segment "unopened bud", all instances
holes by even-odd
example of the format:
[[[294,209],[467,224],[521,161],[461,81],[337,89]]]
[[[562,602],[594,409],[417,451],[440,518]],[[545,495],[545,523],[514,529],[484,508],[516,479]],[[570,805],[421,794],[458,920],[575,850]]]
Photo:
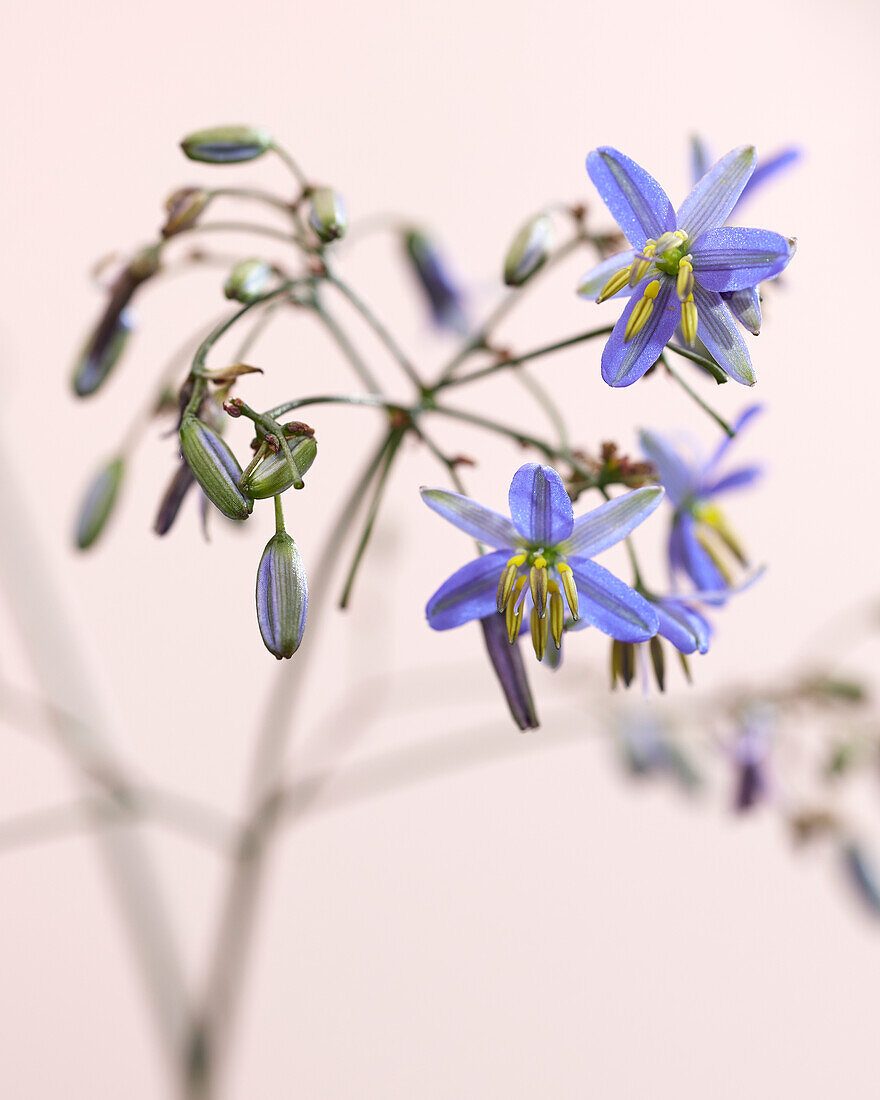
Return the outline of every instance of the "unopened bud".
[[[300,554],[292,538],[286,532],[282,531],[275,534],[265,548],[258,569],[256,584],[256,608],[259,627],[265,647],[278,659],[290,658],[300,645],[306,623],[308,600],[307,578]]]
[[[311,208],[309,216],[309,224],[322,242],[328,243],[340,238],[344,235],[348,227],[348,216],[345,201],[339,193],[329,188],[315,189],[311,196]]]
[[[254,301],[265,293],[273,279],[274,275],[272,267],[264,261],[253,259],[238,262],[233,268],[224,285],[224,293],[227,298],[246,304]]]
[[[294,475],[282,448],[276,453],[270,454],[259,464],[249,476],[245,484],[246,491],[254,499],[265,499],[279,495],[288,489],[294,482]],[[300,480],[314,463],[317,451],[316,441],[309,437],[291,443],[290,449]]]
[[[553,227],[551,219],[546,215],[539,215],[528,222],[522,227],[514,239],[507,253],[504,263],[504,281],[507,285],[517,287],[522,285],[543,266],[549,255],[553,242]]]
[[[420,231],[412,231],[405,234],[404,241],[406,252],[412,264],[416,277],[428,300],[434,321],[440,327],[462,332],[467,328],[463,293],[451,275],[444,259],[433,242]]]
[[[85,550],[92,546],[100,536],[110,516],[117,498],[124,471],[124,463],[122,458],[115,458],[102,467],[89,486],[81,505],[76,523],[75,538],[78,549]]]
[[[206,495],[217,508],[230,519],[246,520],[252,510],[253,502],[249,494],[242,492],[238,485],[242,470],[236,458],[224,440],[203,422],[192,416],[188,416],[184,420],[180,429],[181,450],[195,477]]]
[[[164,536],[169,531],[175,520],[185,497],[195,480],[192,470],[186,461],[181,461],[179,466],[172,478],[161,501],[154,523],[154,530],[157,535]]]
[[[212,197],[210,192],[202,188],[189,187],[179,189],[171,194],[166,201],[165,206],[167,213],[167,218],[161,230],[162,236],[166,238],[191,227],[196,223]]]
[[[269,132],[261,128],[241,125],[233,125],[211,128],[195,132],[184,138],[181,143],[182,150],[189,159],[202,162],[220,164],[249,161],[259,157],[272,148],[273,139]]]

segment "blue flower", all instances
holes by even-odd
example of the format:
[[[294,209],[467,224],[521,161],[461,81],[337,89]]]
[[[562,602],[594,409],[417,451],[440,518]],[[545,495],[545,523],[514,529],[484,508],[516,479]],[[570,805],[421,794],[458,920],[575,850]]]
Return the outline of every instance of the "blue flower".
[[[572,505],[558,472],[547,466],[530,463],[521,466],[512,479],[509,493],[510,519],[458,494],[440,489],[421,489],[426,504],[463,531],[493,548],[493,552],[476,558],[453,574],[433,595],[425,608],[429,625],[436,630],[449,629],[499,612],[505,616],[509,641],[514,642],[525,627],[526,617],[537,659],[543,657],[550,636],[557,651],[561,645],[566,603],[571,617],[625,642],[641,642],[657,634],[658,615],[646,599],[590,558],[621,540],[655,510],[664,492],[657,486],[635,490],[615,499],[574,520]]]
[[[468,325],[464,292],[452,274],[446,261],[434,242],[421,232],[413,230],[405,235],[404,244],[418,282],[426,297],[434,323],[438,328],[449,330],[459,335],[466,333]]]
[[[670,442],[656,433],[644,431],[639,435],[644,455],[657,467],[659,479],[674,510],[669,540],[669,560],[673,575],[684,572],[701,592],[687,598],[698,598],[707,603],[723,603],[725,590],[730,592],[732,577],[723,557],[731,556],[742,565],[746,565],[745,556],[714,500],[725,493],[752,484],[761,474],[760,466],[742,466],[723,475],[717,471],[733,440],[727,436],[707,462],[687,462]],[[760,406],[751,406],[732,425],[737,435],[760,410]]]
[[[746,145],[727,154],[699,181],[676,213],[662,188],[646,171],[610,146],[590,152],[586,163],[590,177],[633,248],[603,261],[583,279],[579,294],[600,301],[623,294],[631,297],[602,352],[602,376],[609,385],[622,388],[636,382],[653,365],[679,326],[688,345],[699,339],[726,373],[741,384],[752,385],[756,380],[749,353],[722,293],[747,290],[783,271],[794,253],[794,241],[766,230],[726,227],[725,222],[756,166],[755,148]]]

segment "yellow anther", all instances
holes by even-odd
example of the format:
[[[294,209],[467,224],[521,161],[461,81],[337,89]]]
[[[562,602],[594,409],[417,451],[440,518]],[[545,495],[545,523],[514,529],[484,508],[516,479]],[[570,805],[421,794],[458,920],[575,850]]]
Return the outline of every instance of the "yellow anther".
[[[549,630],[549,622],[547,617],[542,617],[537,614],[537,610],[535,607],[531,613],[530,622],[531,638],[535,653],[538,660],[542,660],[545,653]]]
[[[688,296],[692,294],[694,283],[693,270],[690,256],[684,258],[680,261],[676,287],[678,296],[680,301],[684,302],[688,300]]]
[[[686,342],[689,346],[693,346],[697,340],[698,312],[693,297],[692,292],[682,304],[681,317],[681,326],[683,335]]]
[[[541,556],[537,556],[529,571],[529,582],[532,599],[539,617],[543,618],[546,612],[546,605],[548,590],[548,573],[546,560]]]
[[[550,582],[549,589],[549,622],[550,632],[557,650],[561,647],[565,613],[564,608],[564,602],[558,586],[555,582]]]
[[[609,279],[596,299],[597,304],[602,302],[612,297],[628,284],[630,280],[632,265],[628,265],[619,271]]]
[[[510,599],[519,568],[526,562],[526,553],[521,553],[513,556],[508,560],[499,580],[497,592],[497,609],[499,613],[504,611]]]
[[[748,564],[747,557],[739,540],[728,524],[723,513],[715,505],[706,505],[696,510],[697,518],[709,527],[717,536],[723,544],[744,568]]]
[[[577,621],[579,617],[578,610],[578,594],[571,567],[565,562],[560,562],[557,566],[557,571],[559,575],[572,618]]]
[[[668,231],[663,233],[656,243],[656,255],[661,256],[681,243],[681,239],[679,233],[674,231]]]
[[[654,301],[660,289],[660,284],[658,280],[652,280],[644,289],[643,296],[636,304],[630,315],[624,334],[624,343],[628,342],[638,335],[644,327],[650,316],[654,305]]]
[[[511,644],[515,642],[519,634],[523,615],[523,603],[520,599],[526,580],[525,576],[521,576],[515,582],[512,597],[508,602],[506,608],[506,624],[509,640]]]
[[[637,254],[630,268],[629,285],[633,287],[637,285],[646,275],[650,266],[657,247],[657,242],[652,239],[648,239],[642,249],[640,254]]]

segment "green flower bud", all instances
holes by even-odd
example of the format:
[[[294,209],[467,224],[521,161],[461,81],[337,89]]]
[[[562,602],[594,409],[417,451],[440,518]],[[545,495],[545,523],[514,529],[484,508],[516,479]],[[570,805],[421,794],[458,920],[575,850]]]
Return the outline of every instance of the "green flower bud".
[[[247,304],[259,298],[268,288],[274,276],[273,268],[264,261],[253,259],[238,262],[233,268],[224,285],[224,293],[227,298]]]
[[[78,549],[85,550],[92,546],[100,536],[112,512],[122,480],[124,471],[124,463],[122,458],[115,458],[102,467],[89,486],[80,507],[76,524],[75,539]]]
[[[196,479],[208,498],[228,518],[236,520],[246,520],[252,510],[253,502],[249,494],[244,493],[237,485],[243,471],[234,455],[224,440],[203,422],[192,416],[188,416],[184,420],[180,429],[181,450]]]
[[[506,255],[503,276],[506,285],[517,287],[522,285],[541,268],[548,257],[553,241],[553,226],[550,218],[546,215],[539,215],[525,224],[516,235]]]
[[[283,530],[274,535],[265,548],[259,565],[256,582],[256,608],[259,627],[265,647],[278,659],[290,658],[300,645],[303,635],[307,616],[308,598],[307,580],[301,556],[292,538]]]
[[[273,137],[263,128],[240,125],[211,128],[193,133],[184,138],[180,145],[187,158],[197,161],[217,164],[234,163],[253,160],[261,156],[273,146]]]
[[[211,198],[211,193],[201,188],[191,187],[185,187],[173,192],[166,201],[165,206],[167,217],[161,231],[163,238],[167,238],[194,225],[208,204]]]
[[[348,216],[345,201],[339,193],[329,188],[321,188],[314,191],[311,196],[311,208],[309,216],[309,224],[322,242],[328,243],[340,238],[344,235],[348,227]]]
[[[245,483],[245,488],[249,495],[255,499],[265,499],[279,495],[288,489],[294,482],[292,471],[284,453],[280,450],[265,458],[252,472]],[[317,451],[316,441],[311,436],[292,442],[290,448],[300,479],[308,471],[315,459]]]

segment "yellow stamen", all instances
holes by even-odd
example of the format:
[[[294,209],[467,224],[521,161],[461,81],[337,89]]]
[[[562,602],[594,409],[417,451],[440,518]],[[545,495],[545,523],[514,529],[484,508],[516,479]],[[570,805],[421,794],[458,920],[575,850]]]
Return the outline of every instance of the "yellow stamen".
[[[526,562],[525,552],[512,556],[508,561],[500,577],[497,592],[497,609],[499,613],[504,611],[510,599],[519,568]]]
[[[529,583],[533,602],[539,616],[543,618],[545,614],[548,589],[548,575],[546,559],[539,555],[534,561],[529,572]]]
[[[549,622],[547,617],[542,617],[537,614],[537,608],[532,610],[530,621],[531,638],[535,653],[538,660],[542,660],[545,653],[549,630]]]
[[[652,239],[648,239],[642,249],[640,254],[637,254],[630,268],[629,285],[634,288],[646,275],[650,266],[657,247],[657,242]]]
[[[677,293],[680,301],[686,302],[693,291],[694,281],[692,264],[690,256],[683,258],[680,262],[677,277]]]
[[[631,265],[628,265],[619,271],[609,279],[596,299],[597,305],[612,297],[628,284],[630,279]]]
[[[681,326],[683,335],[686,342],[689,346],[693,346],[697,340],[698,312],[691,292],[682,304],[681,317]]]
[[[509,641],[512,645],[519,635],[523,614],[523,603],[519,598],[527,581],[524,575],[516,580],[513,591],[512,597],[508,602],[506,608],[506,623]]]
[[[564,623],[564,602],[558,586],[554,581],[549,583],[549,619],[550,633],[558,650],[561,646]]]
[[[568,606],[573,619],[577,621],[579,617],[578,610],[578,594],[571,567],[565,562],[560,562],[557,566],[557,570],[562,584]]]
[[[660,288],[660,282],[655,279],[648,283],[643,292],[643,296],[636,304],[630,316],[624,334],[624,342],[627,343],[637,336],[642,330],[650,317],[654,304],[654,300],[657,296]]]

